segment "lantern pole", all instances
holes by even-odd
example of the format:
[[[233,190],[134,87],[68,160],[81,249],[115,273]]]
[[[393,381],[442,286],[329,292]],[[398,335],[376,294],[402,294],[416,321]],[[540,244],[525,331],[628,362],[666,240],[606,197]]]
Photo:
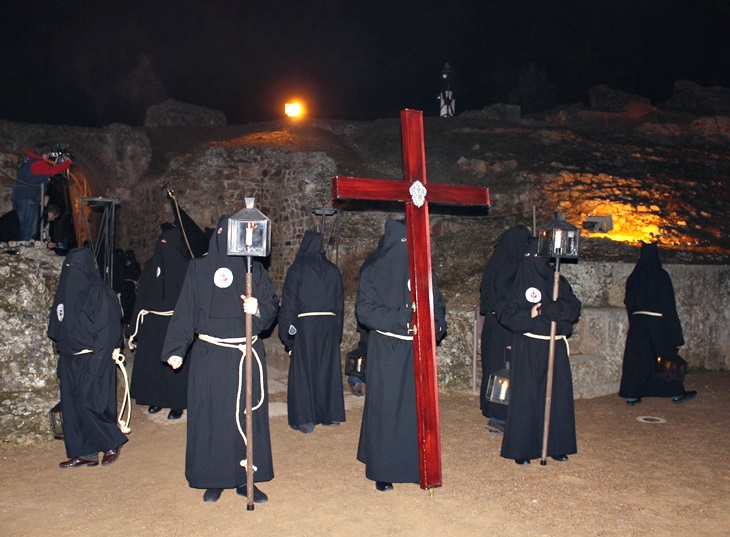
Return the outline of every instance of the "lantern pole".
[[[557,301],[559,297],[560,277],[560,259],[564,257],[578,260],[578,250],[580,231],[565,220],[565,213],[559,212],[555,214],[555,221],[539,229],[538,244],[538,256],[555,258],[555,268],[552,301]],[[546,465],[550,424],[552,398],[557,322],[551,320],[550,327],[549,350],[547,369],[544,422],[540,465]]]
[[[552,397],[553,374],[554,366],[555,344],[557,323],[551,320],[548,363],[547,372],[545,406],[544,423],[542,445],[541,460],[540,465],[546,465],[550,420]],[[559,284],[560,274],[559,269],[560,261],[560,257],[556,257],[552,300],[557,301],[559,293]]]
[[[246,458],[247,466],[246,470],[247,478],[247,511],[254,511],[254,490],[253,467],[253,433],[252,374],[252,314],[246,312],[246,349],[245,364],[246,386],[246,436],[247,440],[246,451]],[[252,260],[251,256],[246,256],[247,265],[246,276],[246,298],[252,298]]]
[[[246,256],[246,264],[245,293],[244,301],[253,297],[252,257],[266,257],[270,254],[271,234],[270,220],[263,214],[255,208],[255,198],[245,198],[245,208],[229,218],[227,255]],[[255,486],[254,482],[253,445],[253,366],[252,362],[253,328],[253,314],[246,312],[245,317],[245,407],[246,424],[245,431],[246,464],[247,510],[254,511],[254,496]],[[262,386],[262,402],[265,395],[265,386]]]

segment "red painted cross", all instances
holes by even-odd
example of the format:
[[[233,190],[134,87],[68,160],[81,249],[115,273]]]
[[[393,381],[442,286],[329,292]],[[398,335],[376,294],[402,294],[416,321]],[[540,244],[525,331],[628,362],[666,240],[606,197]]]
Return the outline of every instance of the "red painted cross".
[[[351,199],[381,201],[398,201],[406,203],[406,215],[412,300],[416,304],[413,322],[414,332],[414,353],[420,461],[420,485],[422,489],[431,489],[442,485],[439,406],[431,257],[429,214],[429,203],[449,205],[489,206],[489,188],[435,184],[427,185],[422,111],[404,109],[401,114],[404,181],[347,177],[332,177],[332,200]]]

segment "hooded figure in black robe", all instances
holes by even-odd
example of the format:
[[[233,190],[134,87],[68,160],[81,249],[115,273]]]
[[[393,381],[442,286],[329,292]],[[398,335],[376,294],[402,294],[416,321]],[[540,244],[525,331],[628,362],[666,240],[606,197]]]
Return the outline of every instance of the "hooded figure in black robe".
[[[136,347],[130,390],[130,394],[140,405],[148,405],[151,413],[157,412],[162,408],[171,408],[169,419],[179,418],[187,407],[188,376],[190,368],[188,363],[175,371],[163,360],[162,349],[170,320],[182,287],[190,259],[178,227],[165,226],[158,239],[153,255],[145,264],[140,280],[131,325],[128,330],[135,336],[130,339]]]
[[[554,352],[553,386],[547,454],[558,460],[567,460],[567,456],[577,452],[572,378],[569,359],[567,340],[580,314],[581,303],[575,296],[570,285],[564,277],[560,276],[558,300],[552,301],[555,274],[547,258],[537,256],[538,238],[530,238],[523,258],[515,275],[509,298],[498,302],[496,306],[497,320],[514,333],[510,367],[510,400],[501,453],[502,457],[516,460],[520,464],[529,464],[530,459],[541,458],[547,374],[550,341],[551,321],[556,321],[556,338]]]
[[[246,429],[245,400],[245,346],[237,344],[245,342],[246,320],[243,297],[246,293],[246,257],[227,255],[228,216],[222,216],[210,241],[208,255],[191,261],[172,319],[169,324],[162,355],[173,367],[180,364],[192,343],[188,397],[188,418],[185,474],[190,487],[208,489],[203,497],[207,501],[216,501],[223,489],[239,487],[239,493],[245,495],[246,473],[246,448],[243,437]],[[252,346],[253,429],[254,439],[253,465],[257,467],[254,477],[257,484],[274,478],[269,428],[266,361],[264,346],[258,335],[270,328],[278,316],[278,298],[268,273],[258,261],[252,260],[252,300],[245,300],[258,309],[252,317],[252,330],[255,340]]]
[[[345,421],[345,415],[340,348],[343,330],[344,310],[344,293],[341,275],[338,266],[326,259],[322,234],[311,230],[305,232],[301,245],[293,263],[287,272],[283,288],[278,329],[280,338],[284,345],[291,348],[288,378],[288,422],[291,427],[306,433],[312,432],[316,424],[338,424]]]
[[[677,348],[684,345],[682,327],[677,312],[673,285],[669,274],[662,267],[656,243],[648,244],[644,243],[641,248],[640,259],[626,282],[625,304],[629,320],[629,325],[623,361],[623,368],[619,396],[627,398],[629,405],[636,404],[643,397],[673,397],[677,403],[696,396],[696,391],[687,392],[682,381],[663,380],[656,375],[657,357],[672,358],[677,356]]]
[[[121,308],[115,293],[101,278],[96,268],[92,251],[87,248],[75,248],[65,258],[50,317],[47,335],[56,342],[59,354],[58,373],[60,379],[61,405],[66,453],[70,460],[60,464],[63,469],[84,465],[92,466],[98,464],[98,452],[105,452],[103,464],[115,462],[120,446],[128,440],[117,426],[116,405],[116,367],[112,352],[122,344]]]
[[[507,405],[491,402],[486,399],[486,393],[490,376],[506,367],[506,362],[509,362],[513,336],[512,332],[497,321],[495,311],[498,300],[509,293],[518,266],[524,255],[525,247],[530,237],[530,230],[525,225],[516,225],[504,231],[497,241],[492,255],[483,273],[480,289],[480,313],[485,317],[481,335],[481,353],[482,375],[480,394],[480,404],[483,415],[490,420],[488,426],[493,432],[503,432],[508,410]]]
[[[419,447],[416,404],[413,337],[411,332],[413,313],[410,286],[409,263],[406,225],[402,221],[388,220],[385,225],[385,232],[376,251],[366,259],[361,270],[356,303],[356,314],[359,323],[369,330],[367,348],[367,385],[357,458],[366,465],[366,477],[376,482],[376,488],[382,491],[392,489],[392,483],[418,483],[420,479],[419,462]],[[433,289],[436,338],[439,342],[446,334],[446,315],[445,306],[434,276]]]

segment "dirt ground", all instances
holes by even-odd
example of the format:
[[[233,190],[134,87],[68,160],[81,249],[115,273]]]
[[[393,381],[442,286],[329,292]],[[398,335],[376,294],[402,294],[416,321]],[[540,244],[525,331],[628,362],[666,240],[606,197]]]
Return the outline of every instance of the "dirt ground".
[[[469,393],[441,393],[443,487],[434,490],[433,497],[416,485],[396,485],[392,492],[378,493],[355,458],[363,400],[347,393],[348,421],[338,427],[318,428],[309,436],[288,428],[281,385],[271,387],[271,430],[276,478],[260,487],[270,499],[247,512],[245,499],[227,490],[216,504],[203,503],[201,490],[189,488],[184,478],[185,420],[166,421],[166,411],[151,417],[144,407],[134,405],[132,431],[118,461],[113,466],[60,470],[56,464],[66,458],[62,440],[31,446],[0,446],[0,532],[4,537],[46,535],[120,536],[257,535],[345,535],[616,536],[727,536],[730,532],[730,372],[690,374],[686,387],[700,390],[696,399],[677,406],[666,399],[648,399],[631,409],[615,395],[576,402],[579,453],[563,463],[553,461],[522,467],[499,457],[501,436],[488,433],[475,396]]]

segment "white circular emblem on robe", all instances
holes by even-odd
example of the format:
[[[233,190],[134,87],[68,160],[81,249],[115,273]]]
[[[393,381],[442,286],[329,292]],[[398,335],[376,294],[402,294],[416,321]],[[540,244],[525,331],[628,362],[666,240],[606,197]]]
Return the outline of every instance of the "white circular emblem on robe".
[[[226,288],[230,286],[233,282],[233,275],[230,269],[223,267],[218,269],[215,273],[214,278],[214,282],[217,287],[222,288]]]
[[[531,303],[535,304],[541,301],[542,297],[540,290],[533,287],[531,287],[526,290],[525,295],[526,300]]]
[[[56,311],[59,322],[62,322],[64,317],[64,306],[61,302],[57,307]]]
[[[156,270],[156,277],[159,277],[161,273],[161,268],[158,266]]]

